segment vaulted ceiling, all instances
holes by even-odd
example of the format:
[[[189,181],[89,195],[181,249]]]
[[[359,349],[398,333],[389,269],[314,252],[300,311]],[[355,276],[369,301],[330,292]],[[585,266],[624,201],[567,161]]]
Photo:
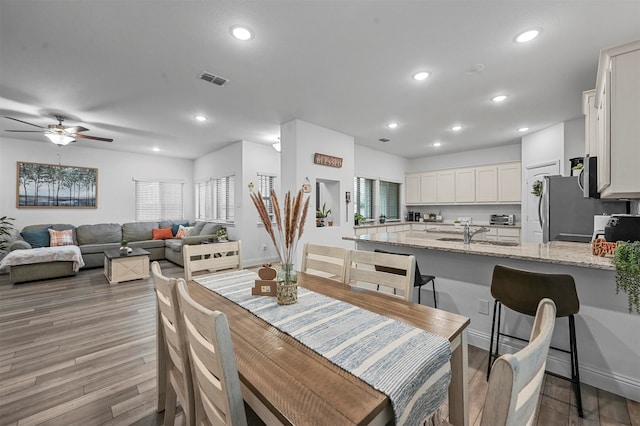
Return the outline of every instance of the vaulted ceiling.
[[[0,113],[43,126],[55,123],[54,114],[67,116],[65,124],[86,126],[90,135],[113,138],[113,143],[78,139],[76,145],[145,153],[157,146],[159,154],[192,159],[238,140],[269,144],[278,136],[280,124],[297,118],[353,136],[356,143],[410,158],[513,143],[525,134],[581,115],[581,92],[594,87],[599,50],[640,38],[640,1],[275,1],[182,1],[100,0],[68,1],[0,0]],[[8,133],[3,130],[38,130],[4,118],[0,120],[1,136],[49,142],[39,133]],[[250,41],[235,40],[229,29],[235,25],[245,25],[255,34]],[[513,42],[518,34],[532,28],[542,29],[541,35],[527,44]],[[230,80],[222,87],[200,80],[203,70]],[[417,71],[429,71],[431,77],[419,82],[411,77]],[[508,99],[495,104],[490,98],[503,93]],[[209,117],[205,122],[193,120],[196,113]],[[392,121],[399,124],[394,130],[385,126]],[[451,131],[453,124],[462,124],[462,130]]]

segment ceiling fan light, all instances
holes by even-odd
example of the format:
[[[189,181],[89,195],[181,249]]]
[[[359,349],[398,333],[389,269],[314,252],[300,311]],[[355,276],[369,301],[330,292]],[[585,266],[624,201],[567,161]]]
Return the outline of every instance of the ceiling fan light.
[[[57,145],[66,145],[76,140],[72,137],[67,135],[62,134],[50,133],[45,133],[45,136],[52,142]]]

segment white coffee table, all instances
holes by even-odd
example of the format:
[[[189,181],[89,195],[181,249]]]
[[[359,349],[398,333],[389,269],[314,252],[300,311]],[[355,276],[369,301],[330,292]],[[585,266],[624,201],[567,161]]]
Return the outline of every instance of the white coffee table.
[[[104,263],[104,274],[110,284],[113,284],[125,281],[149,278],[149,252],[140,248],[133,248],[129,254],[125,255],[121,255],[119,249],[109,249],[104,251],[105,256]]]

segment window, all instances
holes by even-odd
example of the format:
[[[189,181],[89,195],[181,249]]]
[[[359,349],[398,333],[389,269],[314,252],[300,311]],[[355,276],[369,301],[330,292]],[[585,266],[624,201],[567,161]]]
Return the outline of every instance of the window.
[[[195,183],[195,211],[196,219],[203,220],[210,220],[212,217],[212,180],[207,180],[209,181]]]
[[[213,197],[212,204],[214,208],[212,216],[212,220],[222,222],[233,223],[235,215],[234,206],[235,184],[234,186],[235,177],[232,175],[220,178],[212,179],[213,191]]]
[[[400,184],[398,183],[384,181],[380,181],[380,215],[385,215],[389,219],[400,219]]]
[[[374,218],[375,206],[375,197],[374,180],[360,177],[354,177],[354,212],[359,213],[368,219]]]
[[[183,182],[155,181],[135,181],[135,210],[136,221],[152,221],[166,219],[183,219]]]
[[[270,218],[273,220],[273,204],[271,198],[271,190],[273,189],[275,176],[262,174],[258,173],[258,190],[260,193],[267,209]],[[257,222],[261,223],[260,218]]]

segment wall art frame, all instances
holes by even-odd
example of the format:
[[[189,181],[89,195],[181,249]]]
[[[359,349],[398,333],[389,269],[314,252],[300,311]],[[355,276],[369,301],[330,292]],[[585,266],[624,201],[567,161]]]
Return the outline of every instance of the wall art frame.
[[[93,209],[97,208],[98,192],[98,169],[85,167],[25,162],[17,162],[16,197],[16,208],[56,208]]]

